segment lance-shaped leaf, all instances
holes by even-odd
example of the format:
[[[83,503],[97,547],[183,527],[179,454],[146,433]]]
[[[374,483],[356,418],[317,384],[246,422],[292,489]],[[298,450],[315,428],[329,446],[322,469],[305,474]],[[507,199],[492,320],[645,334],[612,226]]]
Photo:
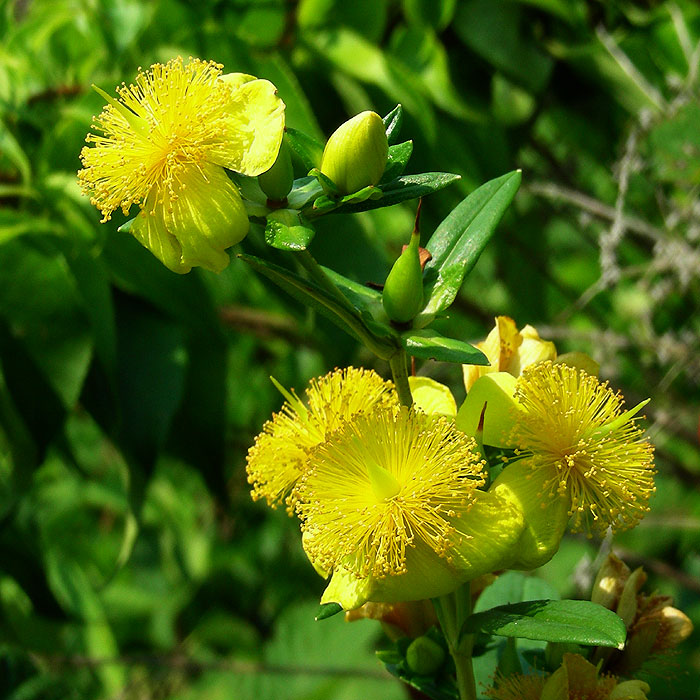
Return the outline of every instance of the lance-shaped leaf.
[[[397,104],[397,106],[388,114],[382,119],[386,130],[387,140],[390,145],[395,143],[398,138],[401,129],[403,118],[403,109],[401,104]]]
[[[240,254],[239,257],[276,284],[300,302],[309,306],[320,313],[361,342],[381,358],[388,359],[396,350],[396,346],[390,339],[377,337],[367,326],[362,317],[340,293],[335,297],[312,282],[282,267],[251,255]]]
[[[499,606],[487,611],[471,615],[465,622],[462,630],[462,634],[473,634],[479,632],[508,637],[606,647],[623,649],[626,637],[626,628],[621,618],[605,607],[589,601],[557,600],[539,600]]]
[[[375,335],[398,337],[396,331],[389,325],[389,321],[383,308],[381,292],[351,280],[328,268],[322,267],[322,269],[329,278],[341,291],[348,300],[361,314],[366,325],[372,330]],[[396,344],[400,343],[397,337]]]
[[[498,223],[517,192],[521,179],[521,171],[514,171],[486,183],[466,197],[438,227],[426,246],[433,258],[426,264],[424,274],[424,287],[427,303],[421,315],[419,325],[426,325],[438,313],[452,304],[466,276],[475,265],[481,253],[493,234]]]
[[[376,199],[372,198],[360,203],[350,204],[345,204],[338,208],[336,212],[358,212],[393,205],[406,200],[418,198],[440,190],[461,178],[458,174],[433,172],[398,177],[390,182],[382,184],[376,188],[382,192],[381,198]]]
[[[488,364],[488,359],[480,350],[465,342],[443,336],[432,330],[412,330],[402,335],[401,342],[409,355],[423,359],[433,359],[438,361],[455,363],[484,365]]]
[[[410,140],[402,143],[390,146],[388,152],[387,162],[384,174],[381,179],[381,183],[386,183],[390,182],[402,174],[412,154],[413,148],[413,142]]]
[[[303,164],[307,171],[320,166],[324,145],[312,137],[296,129],[287,126],[285,132],[287,142],[290,148]]]

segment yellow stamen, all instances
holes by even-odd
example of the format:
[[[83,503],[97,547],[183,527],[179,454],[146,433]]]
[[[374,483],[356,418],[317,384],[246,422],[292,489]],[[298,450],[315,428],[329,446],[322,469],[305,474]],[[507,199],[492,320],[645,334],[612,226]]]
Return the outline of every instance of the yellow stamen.
[[[144,207],[147,197],[152,208],[177,197],[179,191],[187,187],[187,166],[216,160],[217,155],[225,146],[222,135],[227,117],[226,110],[231,98],[231,90],[220,78],[222,65],[191,58],[186,66],[179,57],[164,64],[155,64],[146,72],[140,71],[134,84],[118,88],[119,101],[96,89],[109,103],[94,121],[94,129],[97,133],[89,134],[86,141],[95,146],[82,148],[81,158],[84,168],[78,175],[81,186],[101,212],[106,222],[119,207],[126,214],[133,203]]]
[[[337,370],[311,382],[305,393],[307,406],[295,395],[283,392],[287,399],[280,412],[263,426],[263,430],[248,453],[247,464],[248,480],[252,485],[252,496],[256,500],[264,497],[273,508],[286,501],[290,513],[297,498],[295,484],[306,469],[309,451],[326,440],[327,436],[358,415],[386,406],[398,405],[392,383],[384,381],[376,372],[352,368]]]
[[[311,453],[307,470],[299,486],[298,512],[309,543],[307,552],[313,561],[328,571],[338,566],[345,567],[359,577],[372,576],[379,578],[404,573],[407,548],[425,546],[449,560],[450,548],[460,540],[451,522],[457,513],[469,509],[475,489],[484,483],[482,465],[475,453],[475,443],[445,419],[390,406],[360,416],[335,433]]]
[[[576,531],[591,529],[603,532],[610,526],[615,530],[633,527],[648,510],[648,500],[654,489],[653,448],[635,422],[636,409],[623,413],[623,398],[592,376],[563,364],[544,362],[531,367],[519,378],[516,389],[516,398],[525,409],[524,416],[515,429],[515,436],[521,454],[531,457],[532,469],[547,469],[551,474],[543,498],[559,493],[569,493],[571,501],[572,528]]]

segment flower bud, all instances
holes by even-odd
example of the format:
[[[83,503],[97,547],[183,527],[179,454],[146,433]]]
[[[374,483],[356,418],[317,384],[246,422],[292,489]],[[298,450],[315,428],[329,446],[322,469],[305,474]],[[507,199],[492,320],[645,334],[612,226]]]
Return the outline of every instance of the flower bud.
[[[419,234],[414,232],[408,245],[394,264],[386,280],[382,297],[382,302],[388,317],[393,321],[404,323],[413,319],[423,307],[423,283],[419,252]]]
[[[429,676],[434,674],[443,664],[445,657],[445,652],[439,644],[425,635],[414,640],[407,649],[406,654],[406,661],[409,668],[416,674]]]
[[[281,202],[285,200],[292,187],[293,181],[293,170],[290,153],[284,139],[281,143],[278,155],[272,167],[267,171],[258,176],[258,182],[261,188],[271,202]]]
[[[617,607],[625,585],[631,573],[629,567],[611,552],[607,557],[600,569],[594,582],[591,597],[591,601],[614,611]]]
[[[341,194],[346,195],[378,183],[385,170],[388,153],[388,142],[383,122],[380,116],[374,112],[366,111],[357,115],[340,126],[329,138],[324,150],[321,163],[321,172],[334,182]]]

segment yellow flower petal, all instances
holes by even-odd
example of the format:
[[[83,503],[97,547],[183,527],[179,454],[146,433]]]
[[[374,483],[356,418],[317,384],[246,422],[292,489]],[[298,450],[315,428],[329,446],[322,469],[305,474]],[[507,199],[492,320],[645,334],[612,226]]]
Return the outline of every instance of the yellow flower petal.
[[[182,264],[188,266],[201,266],[215,272],[223,270],[229,264],[229,256],[223,250],[243,240],[248,230],[248,218],[241,198],[236,188],[227,177],[223,169],[217,166],[204,164],[200,167],[190,165],[181,176],[179,194],[163,204],[163,218],[166,228],[178,241],[182,249]]]
[[[191,271],[191,265],[185,264],[182,260],[182,248],[176,237],[167,228],[164,220],[162,207],[153,207],[147,199],[145,208],[141,210],[135,219],[118,230],[130,233],[171,271],[181,274]]]
[[[276,160],[284,132],[285,116],[285,104],[278,96],[275,86],[267,80],[258,79],[241,83],[232,93],[232,99],[227,108],[223,143],[217,151],[214,162],[218,164],[248,176],[256,176],[270,169]]]
[[[457,414],[457,408],[455,400],[451,392],[448,387],[428,377],[422,377],[410,376],[408,379],[414,403],[414,405],[428,415],[441,415],[451,419],[455,418]]]
[[[506,467],[490,487],[489,491],[515,507],[523,516],[525,525],[508,568],[531,570],[539,567],[551,559],[558,549],[569,518],[570,501],[567,494],[550,494],[548,484],[551,476],[542,470],[533,470],[532,465],[526,460],[521,460]]]
[[[647,700],[647,694],[651,689],[647,683],[639,680],[629,680],[618,684],[612,691],[608,697],[608,700]]]
[[[495,320],[495,325],[486,338],[475,345],[486,354],[491,364],[487,366],[463,365],[463,371],[465,388],[469,392],[474,383],[481,377],[492,372],[507,372],[516,377],[520,375],[525,368],[533,364],[547,360],[554,360],[557,355],[555,345],[551,342],[542,340],[534,327],[527,325],[518,331],[514,320],[506,316],[497,316]]]
[[[523,410],[514,397],[516,384],[516,378],[506,372],[494,372],[483,376],[472,386],[457,415],[456,426],[468,435],[475,436],[479,433],[483,433],[481,440],[483,444],[500,447],[514,447],[518,444],[513,439],[513,429]]]
[[[456,590],[459,586],[484,574],[507,566],[513,557],[524,525],[522,515],[507,502],[492,494],[475,490],[471,506],[450,519],[454,532],[453,544],[446,555],[439,555],[429,547],[418,545],[406,550],[405,570],[402,574],[380,577],[359,577],[341,565],[337,567],[321,602],[337,602],[345,609],[352,609],[368,602],[390,602],[420,600],[441,596]]]
[[[244,84],[258,79],[254,76],[249,74],[236,72],[220,75],[221,80],[232,90],[236,90]]]

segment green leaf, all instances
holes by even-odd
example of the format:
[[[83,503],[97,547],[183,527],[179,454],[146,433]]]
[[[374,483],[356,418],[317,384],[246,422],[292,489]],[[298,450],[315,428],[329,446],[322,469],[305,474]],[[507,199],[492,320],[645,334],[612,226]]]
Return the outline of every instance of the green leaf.
[[[265,240],[267,244],[276,249],[291,251],[300,251],[306,249],[315,235],[315,229],[302,225],[287,226],[284,222],[268,219],[265,230]]]
[[[30,161],[18,141],[1,120],[0,123],[0,154],[9,160],[15,167],[23,184],[29,184],[31,177],[31,166]]]
[[[462,632],[472,634],[479,632],[496,635],[554,642],[562,642],[622,649],[626,638],[626,629],[623,621],[616,614],[600,605],[587,601],[565,601],[539,600],[500,606],[487,611],[471,615],[465,622]]]
[[[384,193],[380,199],[369,199],[363,202],[355,204],[345,204],[338,208],[336,212],[359,212],[393,205],[406,200],[419,198],[440,190],[460,179],[460,176],[455,174],[434,172],[435,173],[424,173],[399,177],[385,184],[379,185],[378,189]]]
[[[311,201],[323,194],[323,190],[316,177],[306,177],[295,179],[292,189],[287,197],[288,206],[292,208],[299,209],[305,206]]]
[[[320,605],[318,611],[315,616],[315,620],[320,621],[331,617],[343,611],[342,606],[337,603],[328,603]]]
[[[439,361],[466,364],[489,365],[488,358],[478,349],[465,342],[443,336],[432,330],[414,330],[402,335],[401,341],[409,355],[423,359],[431,359]]]
[[[384,174],[381,179],[381,183],[385,183],[390,182],[402,174],[413,152],[413,141],[407,141],[389,147],[387,163]]]
[[[382,119],[385,126],[387,138],[390,145],[394,143],[398,138],[403,121],[403,109],[401,104],[397,104],[397,106]]]
[[[463,87],[457,88],[450,75],[449,57],[445,47],[433,30],[425,26],[403,27],[395,28],[392,35],[391,46],[392,53],[404,66],[410,70],[416,82],[432,100],[434,104],[455,119],[485,124],[488,118],[485,110],[475,108],[475,99],[464,91]]]
[[[465,198],[438,227],[426,245],[432,256],[424,268],[424,292],[428,300],[421,315],[427,323],[436,314],[452,304],[467,274],[471,271],[494,232],[497,225],[518,190],[521,180],[521,171],[514,171],[484,184]]]
[[[387,359],[397,350],[394,343],[377,337],[368,327],[358,311],[338,292],[339,298],[335,298],[315,284],[286,269],[264,260],[247,254],[240,254],[239,257],[276,284],[300,302],[316,310],[369,348],[380,357]]]
[[[554,60],[542,51],[533,37],[528,35],[528,20],[516,4],[507,2],[494,2],[490,0],[468,0],[461,4],[452,24],[453,29],[465,45],[496,68],[507,74],[523,86],[534,92],[541,91],[547,85],[554,66]]]
[[[65,609],[78,617],[81,621],[81,645],[88,656],[98,659],[116,658],[120,652],[99,596],[93,589],[83,568],[76,562],[58,557],[50,548],[46,553],[46,564],[48,580],[54,593]],[[106,697],[115,695],[125,686],[125,670],[118,665],[97,665],[96,673],[102,685]]]
[[[90,324],[74,278],[67,266],[64,257],[48,247],[44,250],[37,249],[28,238],[11,240],[0,247],[0,267],[3,271],[0,281],[0,315],[6,319],[10,331],[27,349],[49,383],[68,409],[75,406],[90,364],[93,348]]]
[[[118,346],[117,384],[121,418],[117,439],[120,444],[128,449],[130,455],[147,467],[151,466],[165,442],[174,415],[182,399],[188,358],[185,346],[184,327],[133,297],[117,297]]]
[[[307,171],[320,167],[324,147],[322,143],[302,132],[287,126],[286,133],[287,143],[292,151],[299,159]]]
[[[382,337],[387,336],[396,337],[397,333],[390,325],[382,304],[382,296],[381,292],[351,280],[328,268],[322,267],[325,273],[355,308],[359,310],[364,322],[376,336]]]
[[[329,268],[323,267],[324,272],[343,293],[353,305],[361,310],[369,312],[373,317],[382,307],[382,294],[377,290],[349,279]]]

